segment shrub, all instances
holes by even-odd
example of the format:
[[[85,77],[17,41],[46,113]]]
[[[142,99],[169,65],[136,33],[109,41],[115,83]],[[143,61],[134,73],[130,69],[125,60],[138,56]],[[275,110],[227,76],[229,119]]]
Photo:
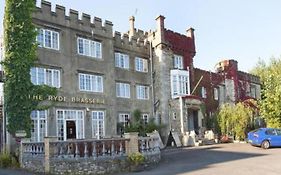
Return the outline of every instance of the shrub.
[[[133,154],[129,154],[128,157],[128,161],[133,165],[139,165],[143,163],[144,163],[145,159],[145,157],[140,153],[131,153]]]
[[[19,167],[19,164],[16,158],[6,151],[4,151],[0,153],[0,167],[2,168],[6,168],[11,167],[15,168]]]

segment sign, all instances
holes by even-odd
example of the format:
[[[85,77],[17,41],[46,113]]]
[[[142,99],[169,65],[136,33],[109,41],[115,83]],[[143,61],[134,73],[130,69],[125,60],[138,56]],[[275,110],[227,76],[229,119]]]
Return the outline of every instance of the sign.
[[[16,137],[18,138],[22,138],[26,137],[27,134],[26,134],[25,130],[17,130],[15,134]]]
[[[182,145],[181,143],[177,132],[171,132],[175,142],[176,142],[176,146],[179,147],[183,146]]]
[[[32,95],[34,96],[29,95],[29,99],[35,100],[38,101],[48,100],[48,101],[65,102],[81,103],[90,104],[105,104],[105,100],[104,99],[94,98],[75,97],[70,97],[53,95],[49,95],[45,98],[44,99],[42,95]]]
[[[163,143],[158,131],[153,131],[152,133],[148,133],[148,137],[149,136],[153,138],[156,138],[158,140],[158,144],[160,148],[161,149],[165,148],[164,147]]]

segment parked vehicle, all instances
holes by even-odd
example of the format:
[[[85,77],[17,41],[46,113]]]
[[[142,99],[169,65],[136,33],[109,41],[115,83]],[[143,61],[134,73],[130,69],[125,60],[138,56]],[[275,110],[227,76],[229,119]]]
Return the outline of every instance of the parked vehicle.
[[[270,147],[281,147],[281,129],[273,128],[259,128],[248,133],[248,141],[251,145],[258,146],[263,147],[261,148],[267,149]]]

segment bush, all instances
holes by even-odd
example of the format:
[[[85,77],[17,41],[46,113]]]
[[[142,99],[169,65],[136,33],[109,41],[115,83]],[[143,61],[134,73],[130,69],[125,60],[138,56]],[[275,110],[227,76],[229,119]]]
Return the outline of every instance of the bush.
[[[17,159],[12,155],[6,151],[4,151],[0,153],[0,167],[3,168],[7,168],[11,167],[15,168],[19,167],[19,164]]]
[[[138,152],[139,153],[133,153],[128,155],[128,161],[133,165],[140,165],[140,164],[144,163],[145,159],[145,158],[142,154]]]
[[[162,128],[164,128],[164,125],[156,125],[154,119],[155,118],[150,118],[148,122],[149,123],[145,123],[141,116],[141,112],[139,109],[135,109],[137,110],[134,110],[132,120],[129,121],[129,125],[124,127],[122,126],[118,125],[120,131],[121,130],[124,128],[124,131],[127,132],[138,132],[139,134],[139,136],[147,136],[147,133],[150,133],[154,131],[154,130],[158,130],[158,131]]]

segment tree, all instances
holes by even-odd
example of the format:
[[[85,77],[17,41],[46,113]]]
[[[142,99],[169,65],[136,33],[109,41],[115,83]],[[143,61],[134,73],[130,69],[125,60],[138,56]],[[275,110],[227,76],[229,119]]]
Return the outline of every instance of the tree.
[[[24,0],[20,1],[14,0],[6,0],[4,20],[4,37],[5,59],[2,63],[4,66],[5,77],[4,88],[5,110],[8,121],[8,130],[13,136],[17,130],[25,130],[27,134],[27,137],[30,137],[31,123],[30,115],[31,111],[37,108],[39,103],[38,101],[34,101],[28,97],[40,93],[44,96],[48,94],[56,94],[56,89],[45,86],[36,86],[31,83],[30,72],[31,67],[34,66],[36,59],[36,47],[37,49],[36,37],[37,33],[35,27],[32,22],[32,13],[35,8],[35,0]]]
[[[218,121],[220,128],[221,133],[224,135],[231,135],[235,137],[235,139],[240,140],[244,140],[246,137],[246,132],[250,124],[252,113],[251,109],[247,107],[242,103],[238,103],[235,105],[226,104],[221,107],[221,108],[218,115]]]
[[[261,115],[265,120],[267,124],[267,126],[272,127],[281,127],[281,107],[280,109],[281,103],[281,60],[273,58],[272,57],[268,65],[264,61],[260,61],[257,65],[251,72],[255,75],[260,76],[262,87],[261,93],[262,97],[260,101],[259,102],[259,106]]]

